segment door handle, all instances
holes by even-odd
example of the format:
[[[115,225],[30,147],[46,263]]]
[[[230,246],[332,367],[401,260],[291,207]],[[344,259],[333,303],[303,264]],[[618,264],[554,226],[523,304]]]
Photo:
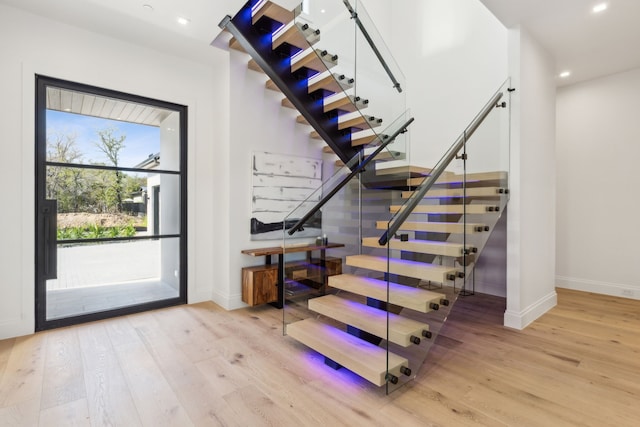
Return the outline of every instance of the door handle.
[[[44,280],[57,279],[57,200],[53,199],[54,200],[44,200],[42,207],[42,211],[44,222]]]

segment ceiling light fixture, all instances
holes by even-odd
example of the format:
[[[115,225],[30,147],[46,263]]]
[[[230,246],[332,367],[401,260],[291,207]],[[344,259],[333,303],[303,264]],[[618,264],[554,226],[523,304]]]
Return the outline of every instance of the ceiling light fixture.
[[[592,10],[593,12],[594,13],[599,13],[604,11],[607,10],[608,6],[608,4],[606,3],[602,3],[595,5]]]
[[[569,71],[564,71],[559,74],[560,79],[561,78],[566,78],[570,76],[571,74],[571,72]]]
[[[145,11],[149,12],[153,12],[154,10],[153,6],[149,4],[145,4],[142,6]]]
[[[177,20],[178,23],[185,26],[189,24],[190,23],[190,19],[183,17],[178,17]]]

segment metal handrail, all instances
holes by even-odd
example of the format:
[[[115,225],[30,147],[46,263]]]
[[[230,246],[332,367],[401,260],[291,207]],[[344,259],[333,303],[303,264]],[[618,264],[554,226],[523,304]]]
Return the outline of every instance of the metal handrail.
[[[339,191],[355,176],[363,170],[375,157],[401,134],[405,132],[407,128],[414,120],[413,116],[389,137],[371,154],[366,158],[346,177],[326,195],[290,229],[288,230],[288,234],[291,235],[297,231],[323,206]]]
[[[394,236],[408,217],[413,211],[437,180],[467,141],[473,134],[494,108],[498,105],[498,101],[504,96],[503,92],[497,92],[474,119],[471,123],[449,149],[429,175],[416,189],[411,196],[389,222],[390,226],[379,239],[378,243],[382,246],[387,244],[390,236]]]
[[[403,92],[400,84],[397,80],[374,42],[369,33],[362,22],[359,18],[357,13],[351,5],[348,0],[343,0],[343,2],[365,38],[369,44],[374,53],[385,70],[395,86],[393,86],[399,93]]]

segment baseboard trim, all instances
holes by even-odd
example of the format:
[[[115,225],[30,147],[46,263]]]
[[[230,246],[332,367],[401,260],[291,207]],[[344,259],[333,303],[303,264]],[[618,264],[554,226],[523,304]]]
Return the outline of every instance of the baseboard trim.
[[[504,326],[515,329],[522,330],[549,310],[557,305],[557,293],[553,291],[540,299],[536,302],[520,312],[515,312],[507,310],[504,315]]]
[[[248,305],[242,301],[242,295],[238,294],[230,296],[221,294],[215,291],[214,291],[212,295],[212,301],[219,305],[223,308],[228,311],[248,307]]]
[[[35,331],[35,321],[27,322],[21,319],[13,319],[1,322],[0,324],[0,340],[18,337],[33,334]]]
[[[561,276],[556,276],[556,281],[557,287],[561,288],[594,293],[618,297],[640,300],[640,287],[634,285],[604,282]]]

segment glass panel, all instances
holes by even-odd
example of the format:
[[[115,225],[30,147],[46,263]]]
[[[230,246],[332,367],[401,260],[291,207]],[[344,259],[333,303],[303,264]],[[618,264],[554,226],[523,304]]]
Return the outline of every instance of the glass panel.
[[[418,345],[403,347],[392,341],[388,343],[389,361],[388,371],[399,381],[387,383],[387,391],[391,392],[416,375],[458,298],[475,294],[477,264],[488,257],[505,257],[504,253],[483,255],[483,251],[506,206],[508,195],[510,102],[508,92],[509,80],[497,92],[503,94],[497,106],[488,105],[489,114],[476,129],[470,128],[455,141],[463,143],[449,163],[446,154],[432,170],[442,165],[447,168],[388,242],[388,290],[390,302],[400,301],[402,293],[411,292],[411,304],[416,304],[424,296],[426,303],[420,307],[405,307],[389,313],[390,333],[396,316],[416,321],[425,326]],[[391,208],[392,213],[408,208],[408,204],[419,196],[417,191],[402,191],[402,201]],[[391,354],[407,358],[411,375],[398,375]],[[420,262],[420,273],[395,274],[416,261]],[[493,275],[484,275],[478,279],[487,282],[501,280]],[[419,185],[421,180],[412,178],[412,185]],[[434,310],[429,304],[438,304],[438,310]],[[400,221],[395,218],[388,226]],[[486,283],[494,287],[499,284]]]
[[[283,243],[286,263],[282,272],[285,284],[284,331],[288,335],[289,327],[298,328],[302,320],[330,326],[332,332],[344,337],[343,333],[359,334],[367,339],[382,354],[374,366],[383,380],[386,373],[384,351],[387,337],[386,316],[380,305],[387,298],[374,293],[370,295],[348,287],[350,277],[357,275],[377,280],[382,284],[385,276],[386,264],[385,248],[376,244],[379,235],[385,228],[390,215],[389,207],[400,194],[399,189],[406,187],[411,171],[407,168],[381,168],[386,163],[375,160],[338,191],[336,186],[347,177],[360,161],[361,157],[355,157],[344,167],[337,170],[308,200],[316,200],[333,195],[321,210],[321,231],[311,238],[301,239],[297,233],[290,235],[288,230],[284,231]],[[408,110],[384,130],[384,134],[393,135],[399,132],[411,118]],[[316,202],[302,204],[287,216],[285,223],[305,216]],[[374,256],[381,260],[374,269],[361,267],[355,257],[367,256]],[[373,324],[360,324],[357,319],[364,313],[372,313],[376,318]],[[380,378],[371,378],[379,385]],[[380,157],[386,157],[384,150]],[[324,250],[324,266],[322,259]]]
[[[155,301],[179,297],[179,237],[162,239],[134,241],[72,244],[58,243],[58,279],[46,280],[46,318],[49,320],[110,310]]]
[[[47,108],[46,112],[47,130],[47,161],[52,162],[112,166],[119,167],[148,169],[152,168],[175,171],[179,170],[179,113],[153,106],[48,86],[47,91]]]
[[[46,199],[57,199],[58,211],[58,240],[68,240],[163,235],[180,234],[180,176],[171,174],[128,172],[83,168],[47,166]]]
[[[355,35],[355,79],[356,83],[355,95],[369,100],[369,107],[365,113],[379,117],[386,121],[393,120],[406,110],[406,80],[394,57],[361,1],[351,1],[352,6],[357,14],[356,28]],[[404,140],[408,133],[394,143],[393,150],[405,153],[408,149],[408,142]]]
[[[294,25],[303,28],[310,27],[306,31],[320,30],[317,36],[307,37],[308,48],[292,58],[292,69],[296,70],[296,64],[304,63],[309,52],[316,52],[318,62],[321,66],[320,73],[309,79],[309,85],[320,82],[326,77],[333,76],[336,81],[336,93],[330,96],[324,95],[324,107],[341,104],[338,110],[338,125],[354,124],[350,127],[351,142],[356,146],[368,146],[375,145],[375,137],[383,134],[385,129],[406,111],[405,93],[397,91],[385,68],[389,69],[398,80],[400,85],[404,85],[404,78],[389,50],[382,42],[382,38],[368,16],[362,5],[355,5],[361,26],[357,26],[344,2],[339,0],[323,2],[311,2],[305,7],[298,8]],[[399,136],[388,149],[394,155],[386,160],[405,160],[408,149],[408,133]],[[287,29],[281,29],[280,33],[285,34]],[[374,48],[368,41],[375,43]]]

